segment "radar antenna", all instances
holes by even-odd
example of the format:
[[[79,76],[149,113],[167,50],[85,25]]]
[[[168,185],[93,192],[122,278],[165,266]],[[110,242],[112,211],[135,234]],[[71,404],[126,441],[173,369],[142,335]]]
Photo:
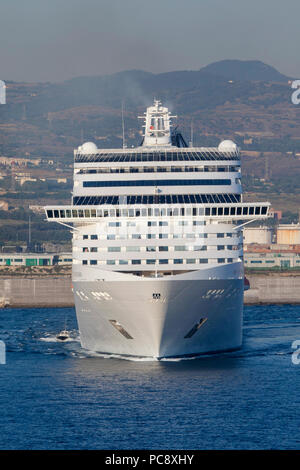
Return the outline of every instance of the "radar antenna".
[[[193,120],[192,118],[191,125],[191,130],[190,139],[189,146],[192,147],[193,147]]]
[[[122,145],[123,149],[127,148],[126,142],[125,139],[125,132],[124,115],[124,103],[122,100]]]

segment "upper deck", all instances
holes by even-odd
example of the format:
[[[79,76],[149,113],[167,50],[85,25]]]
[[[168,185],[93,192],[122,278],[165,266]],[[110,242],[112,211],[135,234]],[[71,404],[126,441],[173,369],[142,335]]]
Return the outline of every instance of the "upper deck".
[[[225,151],[219,150],[218,148],[194,147],[183,148],[173,147],[163,149],[159,148],[156,149],[144,147],[140,147],[129,149],[97,149],[93,152],[80,148],[74,151],[74,163],[114,163],[157,162],[186,162],[209,161],[229,161],[240,162],[240,157],[238,149]]]

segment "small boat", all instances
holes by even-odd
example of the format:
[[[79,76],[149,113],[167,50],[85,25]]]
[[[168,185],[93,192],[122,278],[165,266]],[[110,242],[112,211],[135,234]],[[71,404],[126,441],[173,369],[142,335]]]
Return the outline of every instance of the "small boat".
[[[56,334],[56,339],[60,341],[65,341],[71,338],[70,337],[70,336],[68,331],[66,330],[62,330],[57,336]]]

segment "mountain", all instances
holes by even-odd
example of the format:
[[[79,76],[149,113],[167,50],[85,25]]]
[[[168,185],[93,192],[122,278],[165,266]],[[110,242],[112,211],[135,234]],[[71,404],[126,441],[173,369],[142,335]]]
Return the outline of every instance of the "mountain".
[[[241,60],[224,60],[212,63],[201,69],[201,71],[214,75],[221,76],[231,80],[248,81],[259,81],[282,82],[287,82],[290,78],[282,74],[273,67],[260,61],[252,60],[243,61]]]
[[[156,74],[139,70],[126,71],[104,76],[85,76],[71,79],[60,83],[22,84],[8,83],[7,96],[7,103],[0,116],[0,122],[6,121],[16,117],[21,117],[23,112],[22,105],[26,104],[27,116],[35,117],[51,112],[57,112],[72,108],[84,106],[100,106],[120,110],[122,101],[125,101],[127,110],[134,110],[138,107],[144,107],[153,101],[154,97],[160,98],[170,106],[176,105],[179,112],[194,112],[197,108],[206,109],[211,109],[228,101],[239,99],[243,100],[252,95],[265,94],[264,82],[287,84],[288,78],[281,74],[272,67],[257,61],[236,61],[215,62],[197,71],[178,71]],[[231,78],[235,83],[232,87]]]
[[[257,136],[257,138],[280,139],[284,137],[297,139],[300,134],[300,108],[291,104],[291,89],[288,83],[288,78],[270,66],[257,61],[230,61],[226,60],[211,64],[197,71],[178,71],[156,74],[139,70],[125,71],[104,76],[79,77],[59,83],[17,83],[7,81],[7,104],[0,107],[0,155],[15,156],[50,156],[57,159],[66,156],[72,160],[72,149],[87,140],[95,141],[101,147],[117,147],[121,145],[122,134],[121,119],[121,106],[124,101],[126,131],[128,135],[127,141],[128,145],[136,145],[140,140],[140,122],[136,119],[153,101],[154,97],[160,99],[174,114],[179,115],[178,124],[185,135],[189,135],[193,120],[194,136],[199,136],[199,142],[207,145],[214,144],[224,137],[235,139],[239,136]]]

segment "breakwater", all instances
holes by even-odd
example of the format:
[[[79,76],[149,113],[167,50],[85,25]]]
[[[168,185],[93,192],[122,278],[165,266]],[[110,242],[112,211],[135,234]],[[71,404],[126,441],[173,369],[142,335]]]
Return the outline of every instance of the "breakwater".
[[[246,275],[250,283],[250,289],[245,292],[244,300],[245,304],[300,304],[300,276],[286,273],[279,274],[265,275],[264,274]]]
[[[74,306],[71,277],[67,276],[23,277],[10,276],[12,277],[0,278],[0,307],[70,307]],[[289,303],[300,304],[300,276],[286,275],[287,274],[266,275],[257,274],[253,275],[247,275],[251,288],[245,292],[245,296],[244,300],[245,304],[268,304]]]
[[[0,277],[0,307],[69,307],[74,305],[71,278],[67,276],[62,276],[60,277],[52,277],[28,278],[12,277],[4,279]]]

